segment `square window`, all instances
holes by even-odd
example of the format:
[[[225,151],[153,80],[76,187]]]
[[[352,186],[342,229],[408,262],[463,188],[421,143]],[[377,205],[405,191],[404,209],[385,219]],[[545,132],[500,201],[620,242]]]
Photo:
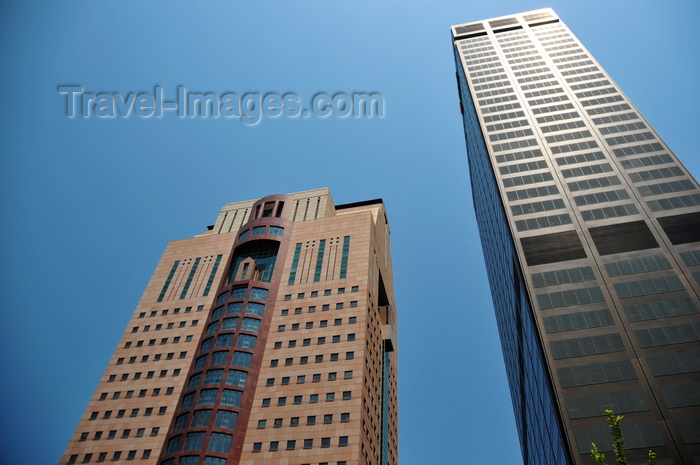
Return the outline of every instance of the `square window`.
[[[291,300],[292,297],[291,294],[288,294],[284,296],[284,300]]]
[[[290,340],[288,343],[288,347],[292,348],[296,346],[296,340]]]
[[[346,352],[346,360],[349,360],[354,359],[354,352],[352,351],[348,352]]]
[[[316,355],[315,358],[315,363],[319,363],[323,362],[323,355]]]
[[[313,447],[313,439],[305,439],[304,442],[304,449],[309,449]]]
[[[317,344],[321,345],[326,343],[325,342],[326,338],[324,337],[319,337],[317,340]]]
[[[279,446],[279,442],[277,441],[271,441],[269,450],[272,451],[277,451]]]
[[[330,356],[330,360],[333,361],[338,361],[339,359],[339,354],[337,353],[332,353]]]
[[[272,361],[271,359],[270,366],[273,367],[277,367],[278,365],[279,360],[277,359],[273,359]]]
[[[267,421],[265,420],[259,420],[258,423],[258,429],[262,429],[266,428],[266,425]]]
[[[340,421],[343,422],[349,422],[350,420],[350,413],[341,413],[341,416]]]
[[[320,323],[320,327],[327,327],[328,323],[328,321],[326,320],[321,320]]]
[[[276,418],[278,419],[274,419],[273,426],[275,428],[279,428],[283,426],[283,419],[281,418]]]
[[[324,290],[324,295],[326,296],[331,295],[331,291],[332,293],[331,289],[328,289]]]
[[[260,442],[258,442],[253,444],[253,452],[261,452],[262,448],[262,443]]]
[[[317,403],[318,401],[319,395],[317,394],[311,394],[309,398],[310,403]]]
[[[108,439],[114,439],[116,436],[117,430],[111,430],[108,435]]]
[[[266,386],[274,386],[275,379],[273,378],[268,378],[266,382]]]
[[[305,325],[305,329],[312,329],[313,327],[313,322],[307,322]]]
[[[271,399],[270,398],[266,398],[262,400],[262,407],[269,407],[271,403]]]
[[[299,383],[300,384],[305,382],[305,375],[300,375],[298,376],[297,377],[297,383]]]
[[[278,341],[274,343],[274,349],[280,349],[282,346],[282,342],[280,341]]]
[[[311,339],[309,338],[305,339],[303,339],[303,346],[309,346],[311,343]]]
[[[291,417],[290,422],[290,426],[293,427],[298,426],[299,424],[299,417]]]
[[[339,446],[343,447],[348,445],[348,436],[340,436],[339,439]]]
[[[301,314],[302,312],[302,308],[295,308],[294,310],[294,314]]]
[[[296,445],[296,441],[294,440],[289,440],[287,441],[286,450],[294,450]]]
[[[354,341],[355,339],[355,334],[353,333],[347,335],[347,341]]]
[[[331,438],[329,437],[325,438],[322,438],[321,443],[321,447],[324,448],[330,447],[331,442]]]
[[[288,385],[290,381],[290,377],[282,377],[281,384],[284,385]]]
[[[308,356],[304,356],[300,357],[300,364],[307,364],[308,362]]]
[[[310,313],[314,313],[316,310],[316,306],[311,306],[308,308],[308,312]]]
[[[286,358],[285,361],[285,366],[291,366],[293,363],[293,358]]]
[[[350,400],[351,398],[351,391],[344,391],[342,395],[343,400]]]
[[[344,308],[344,304],[342,302],[340,303],[336,303],[336,304],[335,308],[338,309],[342,309]]]
[[[299,299],[303,299],[305,297],[305,293],[298,293],[297,298]]]
[[[286,397],[279,397],[277,403],[278,406],[282,406],[286,405]]]
[[[284,332],[286,328],[286,325],[279,325],[277,331],[280,332]]]
[[[352,286],[351,288],[351,292],[358,292],[359,290],[359,286]]]
[[[291,329],[294,331],[299,329],[299,323],[294,323],[293,325],[292,323]]]
[[[302,397],[304,396],[298,395],[296,396],[294,396],[294,404],[301,404],[302,402]]]
[[[340,335],[334,335],[332,338],[332,342],[335,343],[341,342],[340,341]]]
[[[316,423],[316,416],[314,415],[310,416],[307,416],[307,425],[315,425]]]
[[[358,301],[351,301],[350,303],[350,307],[353,308],[358,306]]]
[[[331,414],[326,414],[325,416],[324,414],[324,419],[323,423],[326,424],[331,424],[333,420],[333,415]]]
[[[313,382],[320,382],[321,378],[321,374],[313,374],[312,379]]]
[[[322,306],[322,311],[328,311],[330,309],[330,305],[329,304],[325,304],[323,305]]]
[[[136,437],[142,437],[145,433],[145,428],[138,428],[136,435]]]
[[[356,323],[357,319],[356,317],[349,317],[348,323],[352,324]]]
[[[289,311],[288,309],[284,309],[281,311],[281,315],[284,316],[288,315]]]
[[[328,379],[329,381],[336,380],[337,378],[337,373],[335,372],[329,372],[328,375]]]
[[[117,414],[117,418],[123,418],[126,412],[126,410],[124,409],[120,409]]]
[[[353,372],[351,371],[345,371],[344,374],[344,379],[352,379],[353,375]]]
[[[312,297],[318,297],[318,291],[312,291],[310,295]]]
[[[331,402],[335,400],[335,393],[327,393],[326,396],[326,402]]]
[[[334,320],[334,325],[336,325],[337,326],[342,324],[342,318],[337,318],[335,319]]]
[[[337,292],[338,294],[342,294],[345,293],[345,289],[343,286],[342,288],[338,288]]]

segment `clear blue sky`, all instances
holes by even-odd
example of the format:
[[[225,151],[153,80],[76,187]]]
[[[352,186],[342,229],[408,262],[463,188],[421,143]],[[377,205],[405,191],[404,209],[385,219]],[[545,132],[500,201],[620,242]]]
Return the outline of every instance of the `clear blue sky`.
[[[299,2],[93,0],[68,2],[4,2],[0,8],[0,170],[2,325],[3,350],[0,356],[0,465],[50,465],[58,461],[167,242],[193,236],[212,223],[224,203],[329,186],[337,204],[383,197],[391,225],[400,334],[400,461],[402,465],[485,464],[522,464],[472,205],[449,30],[450,25],[551,6],[596,57],[695,176],[700,175],[698,107],[700,3],[695,1],[595,0],[512,1],[348,2],[306,0]],[[125,119],[65,118],[65,99],[56,91],[60,84],[76,84],[95,92],[148,92],[160,84],[169,99],[179,83],[191,90],[216,92],[295,92],[306,99],[317,92],[375,91],[383,94],[387,108],[383,119],[279,118],[250,127],[229,119],[129,118]]]

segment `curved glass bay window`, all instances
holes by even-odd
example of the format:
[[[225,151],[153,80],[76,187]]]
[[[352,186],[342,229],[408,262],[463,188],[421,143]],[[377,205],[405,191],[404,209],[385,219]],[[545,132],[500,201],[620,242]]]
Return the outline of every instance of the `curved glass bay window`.
[[[240,246],[236,249],[229,274],[228,283],[230,284],[238,280],[248,279],[265,282],[270,282],[274,269],[279,247],[279,243],[274,241],[261,240],[248,243]]]

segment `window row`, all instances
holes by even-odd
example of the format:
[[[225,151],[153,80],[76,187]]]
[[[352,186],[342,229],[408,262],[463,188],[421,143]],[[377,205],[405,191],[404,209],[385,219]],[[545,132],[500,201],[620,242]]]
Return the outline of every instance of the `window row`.
[[[217,305],[222,303],[228,300],[240,299],[244,299],[248,293],[249,286],[237,286],[232,289],[229,294],[228,290],[217,297]],[[249,299],[264,301],[266,301],[268,296],[269,290],[262,288],[252,287],[250,291]]]
[[[191,423],[189,422],[190,414],[189,412],[179,415],[176,420],[174,427],[174,431],[179,431],[185,429],[188,425],[193,428],[200,427],[209,427],[213,411],[212,409],[201,409],[193,411]],[[227,410],[218,409],[215,417],[214,418],[213,426],[219,428],[223,428],[231,430],[235,429],[238,414],[235,412]]]
[[[163,359],[163,354],[154,354],[152,360],[149,355],[145,355],[141,356],[140,362],[143,363],[150,361],[148,360],[158,361],[162,359],[169,360],[173,360],[176,353],[167,353]],[[139,357],[133,356],[129,358],[127,363],[132,364],[136,362]],[[183,359],[187,357],[187,351],[182,351],[184,352],[180,352],[178,358]],[[117,359],[116,365],[124,364],[125,358],[121,357]]]
[[[146,325],[141,328],[137,326],[132,327],[132,333],[140,332],[147,332],[151,330],[152,326],[150,325]],[[163,329],[163,324],[158,324],[153,327],[154,332]],[[187,321],[180,321],[178,324],[178,328],[183,328],[187,326]],[[176,323],[172,322],[166,324],[166,329],[174,329]],[[190,326],[197,326],[199,320],[191,320]]]
[[[136,380],[141,379],[143,372],[134,372],[131,379]],[[147,371],[146,374],[145,379],[153,379],[155,376],[155,371]],[[129,378],[129,373],[122,373],[120,377],[119,376],[119,381],[127,381]],[[117,374],[111,374],[108,378],[108,382],[113,382],[117,381]],[[169,387],[166,392],[166,394],[171,394],[173,388]]]
[[[107,400],[108,398],[113,399],[120,399],[122,392],[120,391],[114,391],[110,397],[108,392],[101,393],[99,399],[101,401]],[[128,399],[133,397],[135,392],[134,390],[128,390],[124,392],[124,398]],[[148,389],[140,389],[138,395],[139,399],[147,396]],[[153,388],[151,396],[155,397],[159,396],[161,392],[161,388]],[[174,387],[168,387],[166,390],[166,395],[172,395]]]
[[[276,399],[276,406],[283,406],[288,405],[288,396],[281,396]],[[352,399],[352,391],[343,391],[339,398],[344,401]],[[336,392],[325,393],[325,402],[332,402],[336,400]],[[298,395],[291,398],[293,405],[300,405],[303,401],[303,396]],[[310,393],[308,403],[319,403],[319,394],[311,394]],[[261,404],[262,407],[270,407],[272,404],[272,398],[263,398]]]
[[[201,353],[207,352],[213,347],[217,348],[234,347],[234,334],[222,334],[215,338],[212,337],[203,341],[200,352]],[[257,341],[257,337],[252,335],[244,334],[237,334],[235,347],[250,349],[254,349]],[[216,338],[216,344],[213,343]]]
[[[615,323],[608,309],[597,310],[545,317],[543,321],[546,332],[551,333],[570,331],[595,327],[614,325]]]
[[[169,314],[169,309],[165,309],[160,312],[160,316],[165,316]],[[158,315],[158,311],[155,310],[150,312],[149,317],[155,317]],[[171,314],[179,314],[182,308],[174,308]],[[192,311],[192,307],[186,307],[183,313],[189,313]],[[142,318],[146,317],[146,312],[140,312],[138,318]],[[204,307],[205,306],[201,305],[197,307],[197,312],[203,311]]]
[[[678,208],[691,207],[700,205],[700,194],[694,194],[690,195],[680,196],[647,201],[647,204],[652,211],[670,210]]]
[[[138,417],[142,410],[143,410],[143,416],[149,416],[153,414],[154,409],[151,407],[145,409],[135,408],[130,410],[129,417]],[[107,410],[103,412],[101,419],[108,419],[112,418],[113,410]],[[115,418],[123,418],[126,416],[127,410],[125,409],[121,409],[116,412]],[[90,415],[89,420],[96,420],[99,418],[100,412],[98,411],[93,411]],[[158,415],[164,415],[167,411],[167,407],[160,407],[158,410]]]
[[[642,390],[634,390],[632,391],[625,391],[605,393],[601,394],[567,398],[566,403],[569,414],[572,419],[586,418],[605,415],[605,410],[612,410],[617,414],[651,410]]]
[[[92,438],[89,437],[91,433],[85,432],[81,433],[79,441],[86,441],[89,439],[96,440],[107,439],[109,440],[118,438],[118,430],[109,430],[105,436],[103,431],[98,431],[94,432]],[[138,438],[146,436],[146,428],[137,428],[134,437]],[[119,437],[122,438],[129,438],[133,430],[131,429],[124,429]],[[153,427],[150,431],[150,436],[157,436],[159,433],[160,427]]]
[[[307,416],[305,426],[314,426],[320,423],[321,417],[323,424],[332,424],[338,416],[333,414],[325,414],[321,416],[313,415]],[[289,420],[288,426],[292,427],[296,427],[300,425],[300,417],[291,417]],[[278,418],[273,420],[272,425],[275,428],[280,428],[284,426],[284,418]],[[342,424],[350,421],[350,412],[346,413],[342,413],[339,415],[339,419]],[[257,429],[265,429],[268,425],[268,419],[258,420]]]
[[[319,291],[312,291],[309,293],[309,297],[314,298],[319,296]],[[297,293],[296,299],[303,299],[307,296],[305,292]],[[327,296],[332,295],[332,289],[327,289],[323,291],[323,296]],[[347,291],[345,287],[337,288],[337,294],[343,294]],[[360,287],[356,285],[351,287],[351,292],[358,292]],[[288,294],[284,296],[284,300],[292,300],[292,294]]]
[[[554,341],[550,342],[550,347],[552,351],[552,355],[555,360],[561,359],[578,357],[621,351],[626,350],[620,334],[616,333],[607,334],[589,337],[584,337],[559,341]]]
[[[312,449],[314,446],[314,439],[310,438],[302,441],[288,440],[286,442],[285,450],[294,450],[300,446],[304,449]],[[325,437],[320,439],[316,444],[323,448],[331,447],[331,437]],[[337,446],[342,447],[348,446],[349,442],[349,436],[338,436]],[[267,450],[272,451],[276,451],[280,450],[280,441],[271,441]],[[252,452],[261,452],[263,449],[263,442],[257,442],[253,444]],[[344,464],[347,462],[341,461],[337,464]]]
[[[592,268],[589,266],[585,266],[545,272],[532,274],[533,287],[538,288],[545,287],[595,280],[596,278]]]
[[[668,345],[695,342],[700,341],[700,323],[694,324],[686,324],[639,330],[634,331],[641,347],[645,348]]]
[[[294,308],[293,314],[298,315],[303,313],[303,307]],[[308,313],[315,313],[317,309],[317,306],[310,306],[306,309]],[[340,302],[335,304],[335,309],[339,310],[344,308],[344,302]],[[320,311],[330,311],[330,304],[323,304]],[[358,306],[358,301],[349,301],[349,308],[354,308]],[[290,309],[281,309],[281,316],[286,316],[290,314]]]
[[[624,309],[630,321],[634,322],[641,321],[685,315],[694,314],[698,313],[698,310],[691,299],[686,297],[679,299],[672,299],[641,303],[636,305],[625,306]]]
[[[327,375],[327,381],[333,381],[338,379],[338,372],[329,372]],[[296,375],[296,384],[302,384],[306,382],[307,376],[305,375]],[[281,385],[289,385],[291,379],[288,375],[280,378]],[[343,379],[352,379],[353,375],[353,370],[346,370],[343,374]],[[311,377],[312,382],[320,382],[322,376],[319,372],[318,374],[313,374]],[[266,381],[266,386],[269,387],[274,386],[277,378],[268,378]]]
[[[595,205],[596,204],[626,200],[630,198],[628,192],[623,189],[614,190],[582,195],[573,197],[577,206]]]
[[[519,220],[515,222],[517,231],[527,231],[570,224],[572,223],[570,216],[567,214],[559,214],[543,217],[534,218],[523,220]]]
[[[284,234],[284,228],[276,226],[269,226],[269,231],[266,226],[258,226],[251,229],[244,231],[239,234],[239,240],[245,239],[247,237],[252,234],[252,236],[261,235],[265,234],[267,230],[267,234],[281,236]]]
[[[633,204],[626,204],[624,205],[612,206],[595,209],[583,210],[580,212],[584,221],[592,221],[634,215],[639,213],[637,207]]]
[[[180,336],[175,336],[177,337],[173,337],[172,342],[174,344],[178,343],[182,340]],[[133,346],[133,341],[128,341],[124,343],[124,348],[129,348]],[[169,338],[161,338],[160,345],[164,345],[169,342]],[[146,341],[140,340],[136,342],[136,347],[142,347]],[[156,339],[152,339],[148,341],[148,346],[154,346],[156,343]],[[185,338],[185,342],[188,342],[192,341],[193,337],[192,335],[187,335]]]
[[[81,462],[79,463],[88,463],[92,462],[94,457],[96,462],[105,462],[108,458],[108,452],[102,452],[97,454],[89,453],[85,454]],[[123,459],[123,451],[116,451],[112,453],[111,462],[117,462]],[[137,449],[126,452],[125,460],[135,460],[137,457]],[[148,449],[143,451],[140,457],[142,459],[147,459],[151,458],[152,450]],[[69,465],[77,463],[79,456],[77,453],[69,457],[68,463]]]
[[[613,284],[616,290],[618,295],[621,299],[668,292],[680,291],[685,289],[678,276],[670,276]]]

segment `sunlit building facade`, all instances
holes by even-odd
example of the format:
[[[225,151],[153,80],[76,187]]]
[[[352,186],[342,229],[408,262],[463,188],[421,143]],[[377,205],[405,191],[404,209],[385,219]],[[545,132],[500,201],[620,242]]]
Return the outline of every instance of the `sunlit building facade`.
[[[397,333],[388,219],[382,199],[335,206],[327,188],[224,205],[214,225],[192,238],[169,243],[61,460],[59,465],[110,462],[155,465],[252,465],[276,463],[302,465],[398,465],[397,408]]]
[[[623,428],[631,464],[645,461],[649,448],[657,452],[657,465],[700,465],[700,191],[698,184],[605,71],[551,9],[547,9],[458,25],[451,27],[475,210],[485,257],[525,464],[589,464],[592,441],[604,452],[612,449],[604,410],[624,414]]]

